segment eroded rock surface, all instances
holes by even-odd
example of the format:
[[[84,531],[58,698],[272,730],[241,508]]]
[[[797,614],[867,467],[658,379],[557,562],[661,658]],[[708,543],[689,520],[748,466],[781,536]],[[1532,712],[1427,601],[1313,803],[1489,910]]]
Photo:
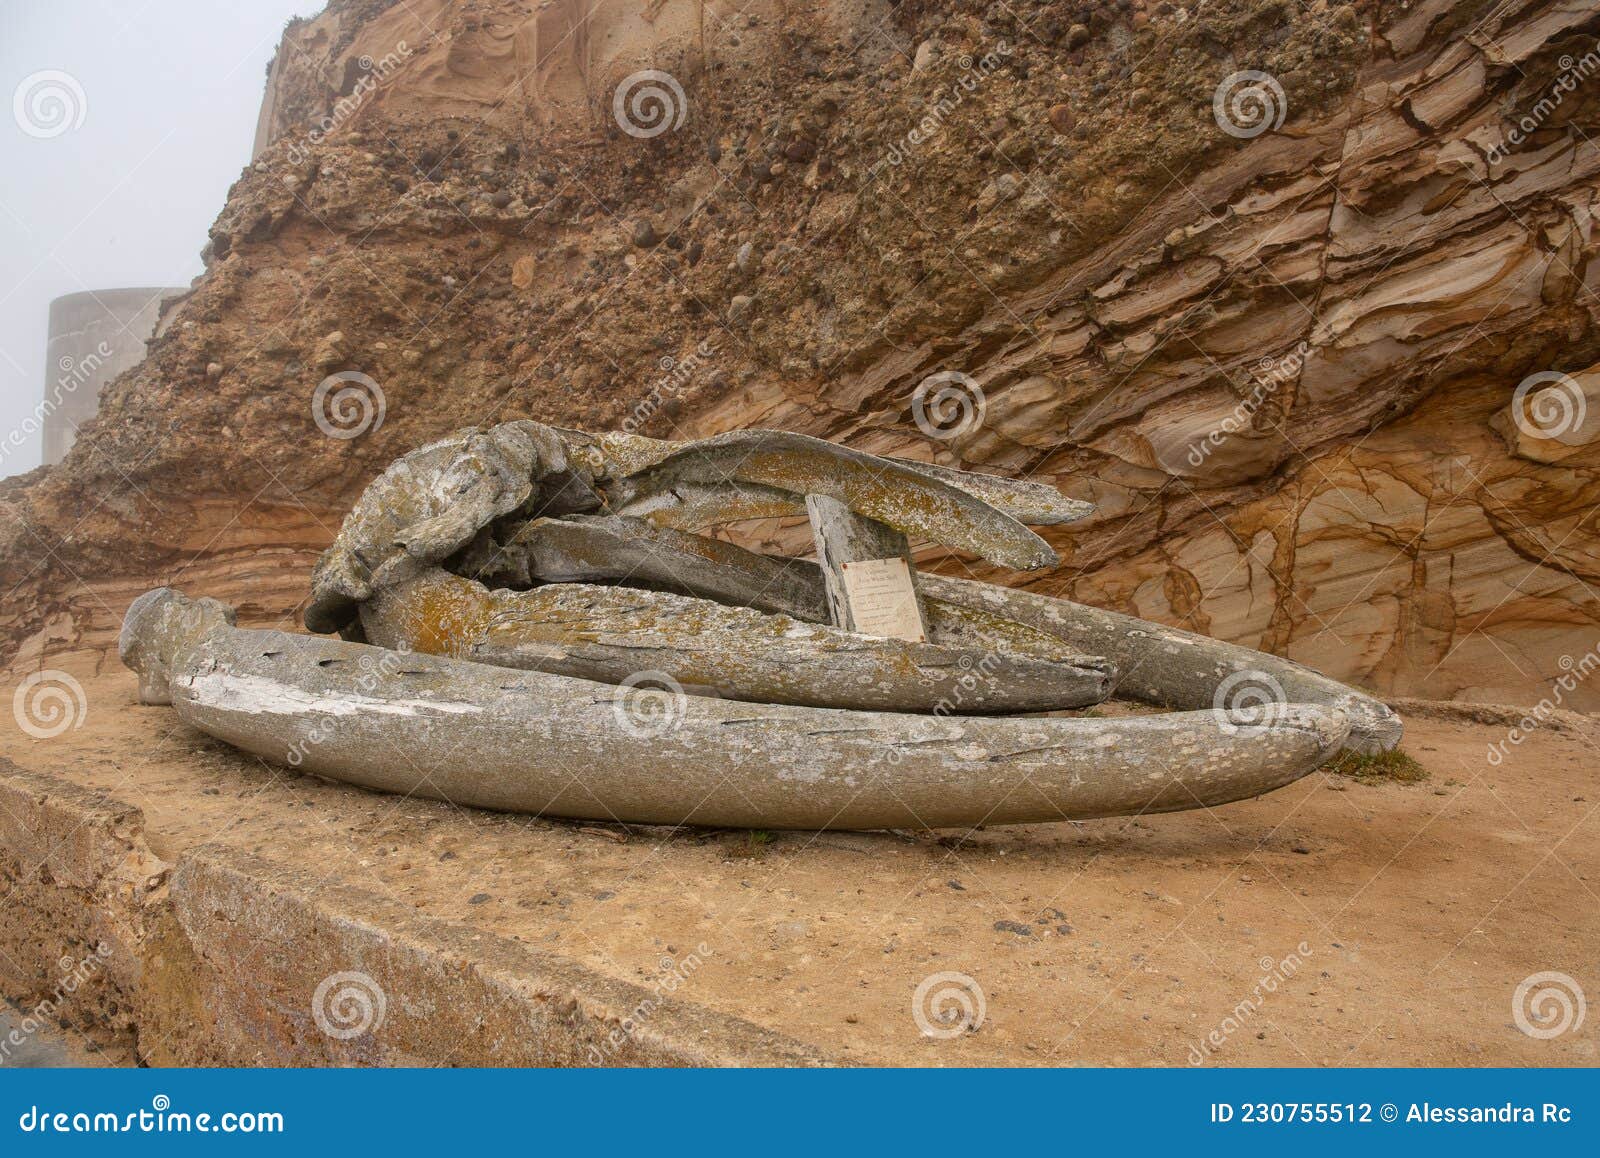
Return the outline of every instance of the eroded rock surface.
[[[681,439],[758,426],[817,434],[864,450],[1043,480],[1100,506],[1094,519],[1045,531],[1064,563],[1028,586],[1281,653],[1383,692],[1527,702],[1598,640],[1595,419],[1563,420],[1551,401],[1591,412],[1600,355],[1594,208],[1600,189],[1600,14],[1588,0],[1364,2],[1028,3],[603,4],[335,0],[324,15],[288,28],[273,79],[272,142],[240,178],[213,228],[209,270],[144,363],[118,380],[64,466],[0,486],[0,575],[9,593],[0,630],[20,660],[109,641],[130,594],[173,581],[240,603],[242,620],[289,620],[346,508],[386,462],[463,424],[515,419]],[[1244,69],[1269,74],[1264,124],[1231,124],[1213,96]],[[661,71],[662,124],[614,98],[643,70]],[[740,532],[746,541],[791,555],[806,548],[806,528],[771,520]],[[970,423],[917,388],[934,376],[946,402],[983,398]],[[1600,689],[1579,687],[1576,706],[1600,707]]]

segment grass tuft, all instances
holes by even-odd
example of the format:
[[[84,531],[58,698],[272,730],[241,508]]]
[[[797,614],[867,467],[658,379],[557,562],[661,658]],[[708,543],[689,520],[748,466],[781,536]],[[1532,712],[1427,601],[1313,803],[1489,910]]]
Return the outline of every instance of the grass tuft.
[[[1426,781],[1430,774],[1418,761],[1400,749],[1396,749],[1370,754],[1343,751],[1323,766],[1323,770],[1335,774],[1350,777],[1366,785],[1392,782],[1410,784]]]

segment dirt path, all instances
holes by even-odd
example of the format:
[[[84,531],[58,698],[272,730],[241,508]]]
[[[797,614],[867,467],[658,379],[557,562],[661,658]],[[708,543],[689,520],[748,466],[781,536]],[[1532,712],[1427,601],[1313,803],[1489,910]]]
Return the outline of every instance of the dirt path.
[[[1267,797],[1206,812],[957,833],[781,833],[771,837],[542,821],[362,792],[270,767],[178,725],[170,710],[135,706],[133,677],[109,664],[103,674],[76,669],[87,699],[81,726],[49,740],[0,729],[0,752],[23,766],[111,792],[145,809],[155,852],[170,859],[191,843],[219,840],[375,889],[425,912],[561,951],[613,976],[650,983],[663,956],[704,958],[680,995],[866,1060],[916,1064],[1186,1064],[1202,1054],[1224,1064],[1596,1065],[1600,1017],[1545,1041],[1521,1032],[1513,1018],[1513,993],[1527,976],[1555,970],[1600,995],[1600,749],[1587,724],[1536,732],[1495,767],[1486,756],[1506,725],[1413,717],[1405,746],[1432,774],[1426,783],[1369,785],[1320,773]],[[929,1037],[913,1015],[913,994],[927,977],[961,973],[981,989],[984,1021],[975,1032]]]

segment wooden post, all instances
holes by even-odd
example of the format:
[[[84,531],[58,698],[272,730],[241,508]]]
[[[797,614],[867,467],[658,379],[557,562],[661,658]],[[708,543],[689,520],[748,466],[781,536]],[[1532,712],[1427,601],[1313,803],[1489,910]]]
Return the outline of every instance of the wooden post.
[[[857,514],[839,500],[819,495],[807,495],[805,500],[825,584],[825,592],[833,624],[845,631],[925,642],[927,637],[926,620],[906,535],[882,523]]]

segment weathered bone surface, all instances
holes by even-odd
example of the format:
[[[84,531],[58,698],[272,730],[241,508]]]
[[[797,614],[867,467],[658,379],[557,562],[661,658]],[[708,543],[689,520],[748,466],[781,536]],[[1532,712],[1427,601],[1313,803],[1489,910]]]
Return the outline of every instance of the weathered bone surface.
[[[1010,652],[1032,653],[1041,639],[1088,654],[1106,656],[1120,673],[1119,696],[1173,709],[1194,710],[1216,706],[1219,690],[1226,698],[1229,678],[1249,676],[1236,684],[1266,690],[1276,701],[1320,704],[1350,713],[1350,748],[1367,752],[1394,748],[1403,731],[1399,716],[1384,703],[1290,660],[1109,611],[1022,591],[932,574],[920,575],[932,642],[955,646],[987,646]],[[684,566],[672,569],[679,590],[727,602],[740,602],[815,622],[828,621],[822,574],[813,562],[762,555],[716,541],[715,583],[705,581],[706,569]],[[608,566],[608,543],[626,536],[640,555],[655,535],[675,544],[677,532],[647,531],[619,521],[589,520],[561,531],[572,551],[588,559],[582,580],[628,582],[641,572],[627,555]]]
[[[1021,523],[1032,526],[1065,524],[1088,517],[1094,510],[1093,504],[1070,498],[1049,485],[963,470],[891,456],[877,456],[851,451],[854,462],[873,460],[920,474],[963,491]],[[592,434],[564,429],[560,432],[574,445],[592,446],[615,478],[639,474],[684,451],[698,451],[705,443],[658,440],[627,433]],[[751,483],[735,484],[720,479],[704,488],[710,490],[742,488],[763,496],[770,514],[801,514],[805,511],[793,492]],[[747,445],[779,434],[790,445],[803,445],[818,453],[832,454],[840,449],[833,442],[785,432],[747,431],[722,437],[722,449],[729,448],[736,437]]]
[[[1349,725],[1343,712],[1310,705],[1290,705],[1265,714],[1193,712],[1118,719],[948,718],[819,708],[759,706],[693,696],[676,701],[668,728],[655,714],[634,715],[628,688],[315,637],[233,628],[221,606],[160,588],[134,602],[124,627],[124,655],[156,703],[168,699],[185,723],[270,760],[365,787],[511,811],[645,823],[810,828],[935,827],[1063,820],[1215,806],[1277,788],[1309,772],[1339,749]]]
[[[354,619],[358,607],[385,578],[385,570],[409,557],[432,564],[461,548],[489,521],[517,510],[533,497],[537,477],[566,470],[565,447],[553,429],[522,420],[483,430],[469,427],[399,458],[366,491],[346,519],[334,544],[321,556],[313,575],[313,598],[304,620],[313,631],[335,632]]]
[[[630,585],[668,590],[815,622],[827,622],[828,612],[815,565],[751,552],[724,541],[655,526],[643,520],[625,516],[576,516],[563,519],[536,519],[514,529],[503,543],[488,544],[481,555],[465,559],[457,571],[492,586],[528,587],[535,583],[627,581]]]
[[[472,580],[435,569],[417,579],[377,593],[361,610],[366,639],[374,645],[618,684],[642,672],[660,673],[690,692],[752,702],[947,714],[1011,713],[1077,708],[1102,702],[1111,692],[1115,672],[1105,661],[1059,649],[1056,658],[998,655],[982,650],[876,638],[666,592],[562,583],[527,591],[491,590]]]
[[[332,632],[347,627],[376,586],[413,577],[419,563],[432,564],[461,549],[494,520],[515,512],[566,515],[608,508],[620,514],[669,514],[685,514],[679,494],[694,491],[693,519],[705,523],[804,508],[805,495],[827,495],[867,518],[1024,570],[1054,563],[1055,551],[1002,507],[1047,523],[1084,517],[1090,506],[1058,495],[1052,502],[1050,488],[872,456],[807,436],[773,431],[737,432],[695,442],[671,443],[628,435],[595,436],[523,420],[484,429],[469,427],[399,458],[365,491],[316,569],[305,622],[313,631]]]
[[[1054,549],[1009,514],[965,489],[902,462],[853,451],[811,437],[779,431],[732,432],[683,446],[651,467],[621,480],[613,487],[612,502],[618,514],[637,514],[656,496],[684,485],[721,485],[730,480],[772,487],[802,495],[819,494],[838,500],[856,512],[908,534],[917,535],[972,552],[1001,565],[1027,571],[1055,563]]]
[[[1316,704],[1348,714],[1350,724],[1349,749],[1366,753],[1393,749],[1404,732],[1401,717],[1384,703],[1292,661],[1233,644],[1086,605],[957,578],[929,574],[922,577],[928,593],[944,603],[986,611],[1053,635],[1068,645],[1108,657],[1122,674],[1118,694],[1147,703],[1180,710],[1230,706],[1264,696],[1271,702]]]
[[[1291,782],[1344,746],[1368,752],[1397,744],[1401,722],[1387,706],[1292,662],[1119,614],[986,584],[914,572],[911,534],[1021,569],[1041,566],[1055,553],[1022,522],[1069,523],[1088,508],[1045,487],[868,455],[795,434],[750,430],[683,444],[517,423],[461,432],[398,459],[364,494],[315,572],[307,626],[346,635],[344,642],[236,629],[227,607],[160,588],[129,609],[122,647],[146,703],[172,702],[183,720],[252,752],[357,784],[497,808],[601,819],[787,827],[939,826],[1107,816],[1215,805]],[[680,529],[800,510],[810,514],[820,562],[767,556]],[[1027,716],[1099,703],[1113,691],[1176,712],[1095,719]]]

